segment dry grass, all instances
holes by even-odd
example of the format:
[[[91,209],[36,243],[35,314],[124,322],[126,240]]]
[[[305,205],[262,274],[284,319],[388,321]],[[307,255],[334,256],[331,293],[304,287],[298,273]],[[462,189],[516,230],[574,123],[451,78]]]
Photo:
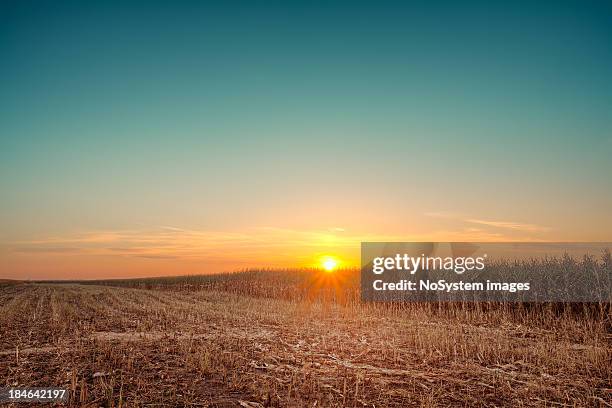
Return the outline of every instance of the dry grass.
[[[21,281],[9,279],[0,279],[0,288],[3,287],[15,285],[21,283]]]
[[[141,289],[70,284],[19,284],[0,288],[0,378],[5,386],[63,386],[70,390],[71,406],[276,406],[345,406],[350,407],[423,406],[612,406],[612,354],[608,309],[595,313],[588,307],[583,314],[551,307],[536,308],[477,305],[387,305],[361,304],[342,294],[340,303],[303,295],[291,300],[287,292],[303,286],[303,280],[274,297],[268,280],[260,279],[262,297],[240,294],[239,274],[224,278],[216,277],[216,286],[204,289],[185,282],[171,290]],[[313,277],[306,280],[326,293],[336,293],[330,282]],[[251,287],[254,281],[243,275],[243,287]]]

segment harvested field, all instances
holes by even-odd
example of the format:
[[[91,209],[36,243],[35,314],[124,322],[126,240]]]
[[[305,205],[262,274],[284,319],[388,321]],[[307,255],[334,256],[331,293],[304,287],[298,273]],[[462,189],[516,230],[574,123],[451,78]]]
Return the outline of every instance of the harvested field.
[[[608,406],[612,403],[612,351],[605,321],[585,321],[562,315],[548,325],[526,325],[499,311],[455,313],[454,318],[425,308],[394,308],[372,305],[341,305],[329,302],[291,301],[247,296],[212,290],[173,291],[133,289],[71,284],[17,284],[0,289],[0,376],[3,386],[60,386],[69,389],[71,406],[269,406],[348,406],[352,407],[415,406]]]

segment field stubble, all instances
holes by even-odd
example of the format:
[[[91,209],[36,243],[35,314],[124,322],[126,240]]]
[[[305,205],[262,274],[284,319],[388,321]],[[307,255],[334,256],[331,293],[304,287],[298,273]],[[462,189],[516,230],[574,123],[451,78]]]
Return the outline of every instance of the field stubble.
[[[60,386],[69,389],[71,406],[275,406],[348,406],[353,407],[424,406],[612,406],[612,355],[609,328],[609,309],[578,312],[547,307],[527,308],[512,306],[462,305],[454,307],[435,305],[391,305],[361,304],[348,294],[334,301],[306,296],[291,300],[279,290],[275,299],[269,282],[261,287],[271,296],[256,297],[238,293],[240,286],[193,287],[187,279],[180,285],[143,289],[94,285],[22,283],[0,287],[0,386]],[[330,282],[309,282],[324,289]]]

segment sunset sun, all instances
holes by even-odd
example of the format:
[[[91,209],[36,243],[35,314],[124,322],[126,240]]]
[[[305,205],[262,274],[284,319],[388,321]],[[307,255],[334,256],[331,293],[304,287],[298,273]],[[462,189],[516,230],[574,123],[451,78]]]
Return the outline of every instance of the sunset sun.
[[[336,269],[338,265],[338,261],[335,259],[331,257],[327,257],[323,259],[322,259],[321,263],[323,268],[324,269],[328,272],[332,272]]]

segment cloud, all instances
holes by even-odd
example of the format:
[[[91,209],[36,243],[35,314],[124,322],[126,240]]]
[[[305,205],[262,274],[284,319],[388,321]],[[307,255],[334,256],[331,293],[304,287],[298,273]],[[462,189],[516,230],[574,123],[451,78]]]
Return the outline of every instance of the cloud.
[[[445,218],[456,219],[461,218],[461,216],[455,213],[442,211],[436,211],[434,212],[425,212],[424,215],[428,217],[437,218]]]
[[[15,252],[28,253],[73,253],[80,252],[80,248],[68,247],[57,247],[35,246],[23,246],[25,247],[20,247],[14,248]]]
[[[285,256],[290,261],[292,254],[304,254],[309,251],[316,252],[316,248],[358,248],[363,239],[376,240],[382,238],[378,236],[347,236],[342,228],[333,228],[321,230],[301,230],[272,227],[252,228],[240,231],[226,231],[194,230],[172,227],[162,226],[153,229],[140,230],[92,231],[12,243],[18,252],[38,253],[59,252],[79,252],[85,255],[134,257],[153,259],[204,259],[209,260],[228,259],[243,260],[264,258],[268,256]]]
[[[345,232],[345,229],[340,227],[332,227],[328,229],[328,231],[333,232]]]
[[[525,223],[513,221],[499,220],[486,220],[478,218],[468,217],[454,213],[440,211],[442,212],[427,212],[423,214],[426,216],[436,218],[440,218],[453,220],[468,224],[475,224],[492,228],[532,233],[538,233],[550,231],[550,227],[543,226],[530,223]]]
[[[515,232],[531,233],[545,231],[545,227],[524,223],[461,217],[445,213],[432,213],[432,216],[448,218],[463,223],[451,228],[433,230],[429,233],[416,235],[407,231],[388,234],[348,231],[340,227],[333,227],[322,229],[296,229],[267,226],[234,231],[205,230],[194,230],[169,226],[160,226],[152,229],[132,230],[89,231],[27,241],[14,242],[8,247],[19,253],[26,253],[31,256],[48,254],[85,256],[159,260],[168,259],[200,263],[231,262],[235,264],[245,264],[268,263],[272,265],[292,265],[310,262],[317,254],[330,253],[343,254],[357,260],[361,242],[454,241],[497,241],[526,239]]]
[[[134,255],[134,257],[148,259],[178,259],[178,257],[169,255]]]
[[[550,228],[538,225],[522,223],[510,221],[498,221],[475,219],[466,219],[465,222],[487,226],[497,228],[515,230],[527,232],[545,232],[550,230]]]

